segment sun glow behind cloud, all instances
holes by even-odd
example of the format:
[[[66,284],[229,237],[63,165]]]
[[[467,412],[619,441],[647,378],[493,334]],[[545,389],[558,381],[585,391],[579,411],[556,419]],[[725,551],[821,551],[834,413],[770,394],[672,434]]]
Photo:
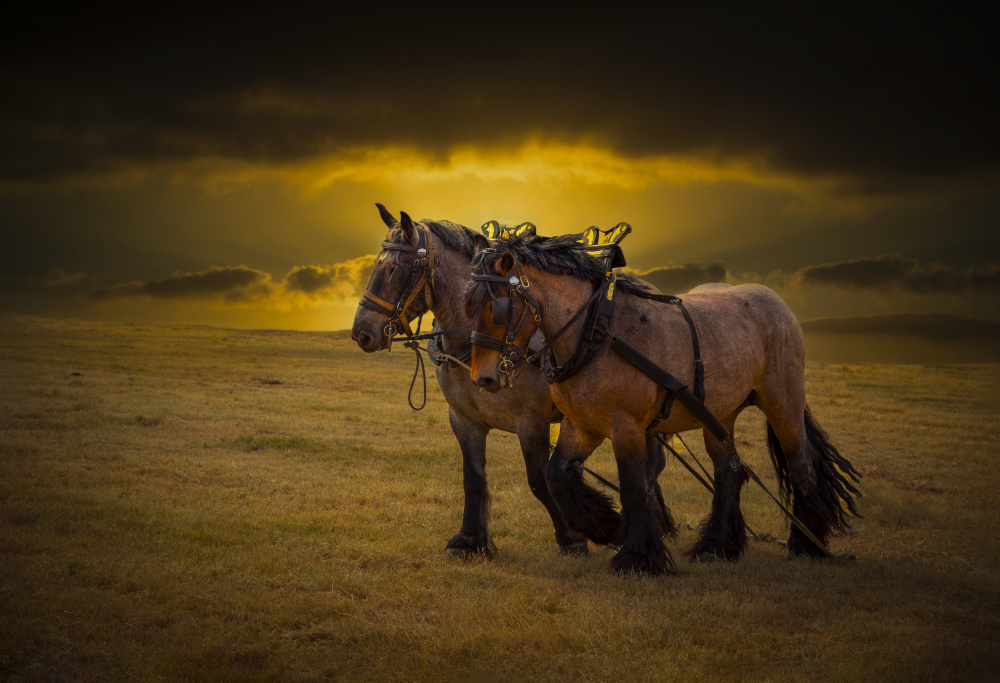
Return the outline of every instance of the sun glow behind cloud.
[[[536,138],[508,146],[456,146],[444,157],[414,147],[390,146],[346,149],[310,160],[286,164],[255,164],[211,158],[185,167],[177,176],[199,177],[213,190],[228,191],[257,182],[279,179],[298,187],[308,196],[313,196],[339,183],[348,182],[376,185],[400,184],[426,188],[465,181],[512,182],[558,190],[582,186],[636,192],[664,182],[679,185],[733,181],[788,190],[809,198],[835,194],[837,186],[848,182],[848,178],[826,177],[806,178],[776,171],[769,167],[766,158],[725,158],[710,150],[687,156],[624,156],[592,139],[571,143]]]

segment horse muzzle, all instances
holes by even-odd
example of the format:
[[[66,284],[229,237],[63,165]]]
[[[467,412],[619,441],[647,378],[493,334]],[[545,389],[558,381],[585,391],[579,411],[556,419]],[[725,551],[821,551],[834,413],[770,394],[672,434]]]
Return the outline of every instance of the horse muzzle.
[[[353,328],[351,337],[364,352],[369,353],[376,352],[386,347],[386,340],[383,334],[375,335],[370,332],[363,329]]]
[[[492,393],[498,393],[501,389],[501,384],[497,379],[487,376],[481,376],[475,380],[474,384],[482,390]]]

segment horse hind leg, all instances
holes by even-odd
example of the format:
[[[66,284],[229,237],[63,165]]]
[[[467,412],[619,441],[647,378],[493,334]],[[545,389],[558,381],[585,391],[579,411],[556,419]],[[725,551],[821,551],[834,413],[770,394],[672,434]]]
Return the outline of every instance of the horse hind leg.
[[[745,521],[740,506],[741,490],[748,476],[736,453],[735,444],[734,425],[739,409],[721,421],[730,433],[728,442],[720,442],[707,429],[703,430],[706,449],[714,465],[714,491],[711,515],[701,526],[700,537],[688,553],[693,560],[704,562],[716,559],[737,560],[744,554],[747,541]]]
[[[791,495],[793,513],[825,547],[833,530],[845,531],[850,528],[849,515],[859,516],[854,498],[861,495],[854,485],[860,476],[849,461],[842,456],[813,417],[808,407],[804,406],[800,419],[781,420],[779,416],[768,415],[767,432],[767,445],[778,475],[784,497]],[[825,557],[825,548],[818,547],[796,526],[792,525],[788,540],[789,556],[806,555],[812,557]]]
[[[555,450],[549,460],[545,475],[548,488],[558,504],[568,525],[573,529],[598,544],[620,545],[624,541],[625,523],[613,506],[610,498],[585,483],[580,466],[601,442],[602,438],[586,435],[575,429],[570,421],[564,418]]]

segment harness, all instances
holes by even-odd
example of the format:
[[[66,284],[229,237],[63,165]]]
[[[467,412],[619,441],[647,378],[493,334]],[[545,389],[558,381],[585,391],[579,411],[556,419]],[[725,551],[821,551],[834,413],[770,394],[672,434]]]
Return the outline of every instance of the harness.
[[[515,343],[528,321],[529,315],[533,314],[536,323],[540,322],[540,310],[538,302],[529,291],[529,281],[515,261],[514,268],[515,275],[503,276],[486,273],[472,273],[472,281],[507,284],[511,287],[507,296],[499,297],[494,294],[492,286],[488,290],[492,298],[491,318],[494,325],[504,326],[505,330],[503,338],[472,331],[470,343],[497,351],[500,355],[498,369],[508,386],[513,386],[513,379],[516,368],[528,360],[527,351]],[[524,299],[525,304],[517,321],[513,318],[518,294]]]
[[[424,312],[418,313],[417,328],[414,333],[406,314],[418,295],[423,291],[428,310],[433,306],[434,260],[433,238],[429,229],[419,229],[417,246],[382,241],[381,245],[384,250],[390,251],[416,253],[416,257],[411,264],[399,262],[390,277],[390,292],[396,290],[400,292],[397,302],[393,305],[366,288],[359,304],[388,318],[382,333],[388,338],[390,351],[393,341],[399,341],[415,352],[416,364],[407,398],[411,409],[420,410],[425,407],[427,398],[425,365],[420,352],[425,351],[436,366],[444,363],[461,365],[468,368],[466,364],[471,357],[471,347],[460,352],[457,357],[445,353],[441,348],[439,338],[446,334],[469,328],[471,324],[448,330],[438,330],[425,334],[420,334]],[[423,401],[419,407],[413,404],[412,395],[418,373],[422,374],[423,386]],[[419,342],[426,340],[428,345],[426,349],[419,346]],[[401,327],[407,336],[396,336]]]
[[[433,278],[434,256],[433,240],[429,229],[423,228],[418,230],[418,243],[416,247],[408,244],[400,244],[384,241],[380,244],[384,250],[415,253],[416,257],[412,263],[408,264],[397,261],[397,266],[390,277],[390,291],[398,290],[400,295],[396,303],[392,304],[378,296],[368,289],[363,292],[360,304],[365,307],[387,317],[387,322],[383,329],[383,333],[389,340],[389,349],[401,326],[409,338],[415,335],[406,316],[409,308],[419,293],[423,290],[428,310],[433,306]],[[418,333],[420,325],[418,321]]]
[[[667,391],[667,395],[659,414],[647,427],[647,431],[653,430],[663,421],[669,418],[674,400],[679,400],[720,442],[729,439],[729,432],[721,422],[704,404],[704,373],[696,327],[681,299],[675,296],[651,294],[625,281],[621,281],[621,288],[632,295],[652,301],[674,305],[680,308],[691,332],[694,353],[695,385],[694,391],[627,342],[611,333],[609,327],[614,311],[614,297],[617,275],[609,270],[600,286],[561,329],[547,339],[541,350],[530,359],[540,358],[542,372],[550,382],[561,383],[576,375],[593,357],[608,339],[613,350]],[[536,323],[542,321],[539,303],[528,291],[528,282],[515,259],[514,274],[508,277],[486,273],[472,273],[473,280],[510,285],[507,296],[497,296],[489,289],[493,299],[492,322],[496,325],[505,325],[505,338],[472,332],[472,343],[498,351],[502,355],[497,369],[510,380],[511,358],[525,353],[514,342],[526,323],[529,309],[533,310]],[[565,364],[557,366],[552,345],[586,311],[587,317],[574,353]],[[513,325],[513,312],[516,296],[524,298],[525,304],[518,322]],[[620,248],[615,245],[608,259],[620,255]]]

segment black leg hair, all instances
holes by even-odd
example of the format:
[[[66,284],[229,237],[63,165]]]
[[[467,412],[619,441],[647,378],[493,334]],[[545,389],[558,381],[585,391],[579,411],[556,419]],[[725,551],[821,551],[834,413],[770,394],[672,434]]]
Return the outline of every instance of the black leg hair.
[[[842,456],[816,421],[807,407],[804,413],[804,420],[810,468],[815,475],[815,486],[793,486],[793,512],[814,535],[826,545],[830,535],[834,530],[844,532],[850,529],[849,516],[860,516],[856,507],[855,496],[862,495],[852,482],[858,482],[861,476],[847,459]],[[804,554],[813,557],[824,557],[823,550],[818,547],[793,525],[789,536],[788,545],[790,555]],[[769,427],[768,443],[771,448],[771,432]]]
[[[588,485],[584,482],[578,461],[567,461],[562,459],[558,446],[549,461],[546,471],[546,478],[549,490],[555,498],[569,526],[596,543],[618,545],[623,542],[625,529],[623,518],[614,510],[611,499]]]
[[[657,513],[658,506],[651,488],[647,486],[643,468],[631,467],[619,460],[619,476],[624,516],[627,528],[626,538],[620,551],[612,558],[611,567],[620,573],[670,574],[678,571],[662,539],[664,531],[660,525],[660,517]]]
[[[485,470],[485,446],[488,430],[480,426],[467,422],[449,410],[449,416],[452,429],[460,445],[463,455],[463,483],[465,494],[465,503],[462,526],[458,534],[449,539],[446,546],[446,555],[450,557],[466,557],[483,554],[490,558],[495,555],[496,547],[488,532],[488,524],[490,508],[490,499]]]

